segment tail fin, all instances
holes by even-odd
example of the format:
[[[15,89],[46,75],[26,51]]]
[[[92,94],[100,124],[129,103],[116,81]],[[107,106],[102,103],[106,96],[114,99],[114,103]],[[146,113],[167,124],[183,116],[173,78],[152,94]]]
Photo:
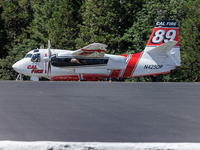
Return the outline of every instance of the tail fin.
[[[156,24],[156,25],[145,48],[145,49],[140,56],[140,57],[132,74],[132,76],[137,76],[154,75],[168,73],[172,70],[175,69],[175,66],[180,66],[180,53],[179,38],[178,23],[172,20],[159,20]]]
[[[179,38],[179,34],[178,25],[176,21],[170,20],[159,20],[156,24],[155,28],[154,29],[146,46],[145,51],[149,53],[166,53],[168,58],[165,62],[169,65],[175,66],[179,66],[181,65],[180,60],[180,51]]]

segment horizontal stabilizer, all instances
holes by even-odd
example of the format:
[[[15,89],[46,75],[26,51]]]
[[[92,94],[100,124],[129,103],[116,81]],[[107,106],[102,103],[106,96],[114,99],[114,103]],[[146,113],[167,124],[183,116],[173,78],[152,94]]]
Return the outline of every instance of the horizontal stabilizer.
[[[178,42],[179,41],[168,41],[168,42],[163,44],[148,51],[148,53],[165,53],[170,51]]]

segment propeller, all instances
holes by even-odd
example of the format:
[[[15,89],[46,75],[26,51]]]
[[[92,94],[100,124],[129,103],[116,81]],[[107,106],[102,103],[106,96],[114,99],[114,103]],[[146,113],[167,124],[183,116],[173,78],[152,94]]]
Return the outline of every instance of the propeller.
[[[45,57],[42,59],[46,62],[48,62],[48,64],[47,77],[51,72],[51,48],[50,50],[51,45],[50,44],[50,40],[48,40],[48,53],[47,57]]]
[[[48,41],[48,54],[50,61],[49,60],[48,65],[47,76],[48,76],[50,72],[51,74],[51,51],[50,46],[51,48],[50,41],[49,39]]]

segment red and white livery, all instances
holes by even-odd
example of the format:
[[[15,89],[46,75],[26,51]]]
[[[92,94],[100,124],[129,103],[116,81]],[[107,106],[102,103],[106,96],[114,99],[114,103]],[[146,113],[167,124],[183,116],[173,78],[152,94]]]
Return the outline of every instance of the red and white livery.
[[[48,78],[51,80],[83,80],[96,81],[105,78],[116,78],[133,77],[153,75],[168,73],[175,68],[175,66],[181,66],[180,59],[179,32],[177,22],[170,20],[159,20],[156,25],[145,48],[145,50],[139,53],[131,54],[119,55],[121,56],[115,55],[105,54],[106,52],[107,45],[100,43],[94,43],[80,49],[74,51],[66,50],[54,49],[50,49],[50,41],[48,41],[48,49],[38,49],[30,51],[23,59],[15,63],[12,67],[18,72],[27,76],[31,76],[31,80],[38,81],[39,77],[43,77]]]

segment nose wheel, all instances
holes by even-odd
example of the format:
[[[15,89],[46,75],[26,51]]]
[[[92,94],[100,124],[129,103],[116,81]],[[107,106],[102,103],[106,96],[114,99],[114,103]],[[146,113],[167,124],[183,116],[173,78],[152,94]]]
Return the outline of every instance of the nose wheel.
[[[78,74],[79,80],[80,81],[86,81],[83,76],[83,74]]]
[[[23,75],[20,73],[19,73],[16,79],[16,81],[23,81]]]

